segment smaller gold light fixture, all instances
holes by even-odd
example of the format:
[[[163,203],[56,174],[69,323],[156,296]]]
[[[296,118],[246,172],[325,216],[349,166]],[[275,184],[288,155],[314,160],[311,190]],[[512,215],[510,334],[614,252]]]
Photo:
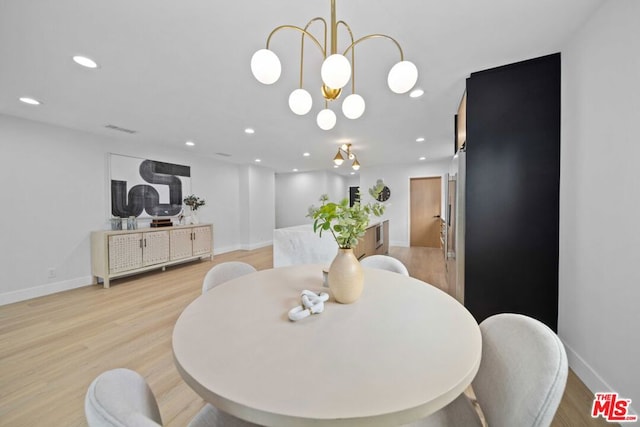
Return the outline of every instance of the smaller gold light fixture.
[[[360,169],[360,164],[357,159],[356,155],[351,151],[351,145],[349,142],[348,144],[344,144],[339,148],[337,153],[333,160],[336,167],[342,165],[345,159],[342,154],[346,155],[346,159],[353,160],[352,165],[352,169],[356,171]]]

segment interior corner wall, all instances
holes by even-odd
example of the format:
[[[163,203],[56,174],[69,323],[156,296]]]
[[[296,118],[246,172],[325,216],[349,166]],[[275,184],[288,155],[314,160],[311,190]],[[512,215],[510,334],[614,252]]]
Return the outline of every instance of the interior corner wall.
[[[326,172],[326,192],[328,195],[330,200],[335,201],[339,201],[345,198],[349,198],[349,191],[347,183],[345,177],[334,173]]]
[[[617,391],[622,398],[631,399],[637,411],[640,400],[640,376],[637,371],[640,352],[638,302],[640,298],[640,229],[638,218],[640,207],[638,164],[640,153],[636,128],[640,118],[640,33],[640,2],[633,0],[617,0],[604,3],[562,49],[562,126],[559,289],[559,334],[566,346],[571,367],[593,392]]]
[[[410,210],[409,187],[411,178],[430,177],[441,176],[444,184],[444,175],[448,173],[451,157],[443,160],[398,166],[370,167],[364,167],[360,169],[360,189],[363,203],[367,203],[372,200],[368,192],[369,188],[373,187],[380,178],[391,189],[391,196],[386,205],[384,219],[389,219],[389,245],[409,247],[409,216]],[[441,205],[444,210],[444,190],[441,194]]]
[[[108,152],[192,166],[192,192],[208,202],[200,211],[200,222],[214,224],[214,254],[239,248],[239,180],[238,166],[195,155],[180,149],[170,150],[131,141],[136,137],[110,138],[4,115],[0,115],[0,179],[3,184],[3,214],[0,223],[0,305],[90,284],[90,230],[108,229]],[[50,269],[54,269],[55,277],[49,277]]]
[[[278,173],[275,177],[275,196],[276,228],[282,228],[311,223],[310,219],[306,217],[310,205],[319,205],[319,199],[321,195],[326,193],[332,201],[339,200],[348,196],[348,189],[345,178],[337,174],[324,171],[315,171],[313,172],[285,173]]]
[[[243,237],[242,244],[243,249],[251,250],[270,245],[273,241],[273,231],[275,227],[275,175],[273,170],[267,168],[250,165],[242,168],[241,193],[246,195],[241,202],[241,211],[246,208],[246,212],[241,212],[241,228],[246,229],[241,233]]]
[[[345,184],[347,188],[347,192],[350,187],[359,187],[360,185],[360,176],[356,175],[352,175],[345,179]]]
[[[251,186],[250,179],[250,166],[239,166],[239,192],[238,215],[239,223],[243,225],[239,230],[238,234],[241,248],[246,249],[249,247],[251,238],[251,222],[250,218],[251,206],[250,190]]]

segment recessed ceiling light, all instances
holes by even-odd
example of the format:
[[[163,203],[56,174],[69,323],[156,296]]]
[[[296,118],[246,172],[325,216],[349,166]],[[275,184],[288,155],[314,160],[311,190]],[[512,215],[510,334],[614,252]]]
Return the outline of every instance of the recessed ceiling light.
[[[295,168],[291,171],[296,172],[298,172],[298,170],[299,169]]]
[[[254,134],[255,132],[256,131],[252,128],[247,128],[243,131],[247,134]]]
[[[412,91],[411,91],[409,95],[412,98],[417,98],[423,95],[424,93],[425,92],[421,89],[416,89]]]
[[[185,145],[190,146],[195,146],[195,143],[192,141],[187,141],[186,140]]]
[[[24,103],[32,105],[40,105],[41,103],[41,102],[33,98],[27,97],[20,97],[19,100]]]
[[[310,155],[310,153],[308,152],[306,152],[304,153],[303,154],[304,157],[309,157]]]
[[[332,166],[335,168],[336,168],[340,167],[337,165]]]
[[[261,159],[257,158],[255,160],[256,163],[260,163],[261,161]]]
[[[423,156],[418,159],[422,161],[427,159],[426,158],[426,157]]]
[[[350,172],[350,175],[355,175],[356,172]]]
[[[98,67],[97,63],[91,59],[87,57],[77,55],[73,57],[74,62],[84,67],[94,69]]]
[[[416,142],[424,142],[425,140],[425,138],[423,137],[418,137],[416,140]]]

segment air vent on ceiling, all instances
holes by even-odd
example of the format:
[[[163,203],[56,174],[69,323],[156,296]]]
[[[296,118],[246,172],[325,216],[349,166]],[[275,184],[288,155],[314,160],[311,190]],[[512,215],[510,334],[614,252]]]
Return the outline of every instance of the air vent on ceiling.
[[[135,134],[137,131],[125,128],[110,124],[107,124],[105,127],[109,129],[110,129],[131,134]]]
[[[219,152],[218,152],[214,154],[216,154],[216,155],[224,157],[231,157],[231,154]]]

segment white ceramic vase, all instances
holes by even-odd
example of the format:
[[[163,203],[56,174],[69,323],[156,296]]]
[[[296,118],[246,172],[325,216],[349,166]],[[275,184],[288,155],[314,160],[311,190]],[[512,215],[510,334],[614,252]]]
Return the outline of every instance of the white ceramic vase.
[[[185,225],[191,225],[198,224],[199,222],[197,211],[193,209],[189,206],[185,206],[183,214],[184,214],[184,221]]]
[[[362,268],[352,249],[343,249],[339,248],[336,256],[330,265],[328,276],[329,288],[335,300],[340,303],[347,304],[355,302],[360,296],[363,290],[363,284],[364,280]]]

